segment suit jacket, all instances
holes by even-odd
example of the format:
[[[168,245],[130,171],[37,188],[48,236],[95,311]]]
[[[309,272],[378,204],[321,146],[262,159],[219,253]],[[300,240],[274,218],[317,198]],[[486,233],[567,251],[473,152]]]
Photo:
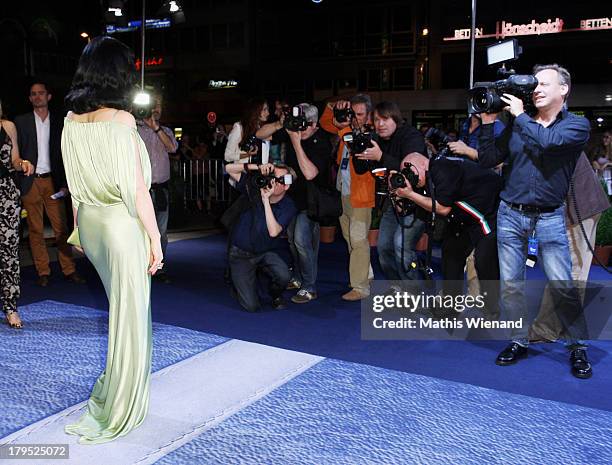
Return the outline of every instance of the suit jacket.
[[[54,112],[49,112],[50,124],[49,150],[51,171],[51,176],[54,186],[54,193],[63,187],[67,187],[67,183],[63,163],[61,149],[61,136],[63,128],[63,118]],[[36,166],[38,159],[38,153],[37,136],[35,120],[33,111],[16,117],[15,122],[18,134],[18,142],[20,155],[22,159],[26,159]],[[26,195],[32,187],[34,176],[25,176],[19,174],[20,191],[22,196]]]

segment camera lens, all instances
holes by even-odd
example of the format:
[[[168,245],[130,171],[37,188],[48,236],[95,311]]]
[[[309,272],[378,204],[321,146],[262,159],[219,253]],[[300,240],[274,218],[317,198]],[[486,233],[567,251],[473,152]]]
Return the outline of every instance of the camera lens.
[[[389,182],[392,188],[395,189],[406,187],[406,183],[404,178],[402,174],[398,173],[393,173],[389,178]]]

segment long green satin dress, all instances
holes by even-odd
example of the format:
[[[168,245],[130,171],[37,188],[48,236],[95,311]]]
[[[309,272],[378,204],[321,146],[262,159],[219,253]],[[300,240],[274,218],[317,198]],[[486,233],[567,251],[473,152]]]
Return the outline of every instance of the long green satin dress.
[[[147,272],[150,253],[150,243],[136,210],[136,174],[139,166],[146,185],[150,187],[151,169],[146,147],[135,129],[115,121],[93,122],[78,122],[66,117],[62,138],[62,150],[67,179],[73,204],[78,210],[78,235],[85,254],[97,271],[103,283],[109,302],[109,322],[108,351],[105,369],[95,383],[85,414],[76,423],[65,427],[66,433],[80,435],[79,444],[104,443],[124,435],[142,423],[148,410],[152,347],[152,333],[150,309],[150,277]]]

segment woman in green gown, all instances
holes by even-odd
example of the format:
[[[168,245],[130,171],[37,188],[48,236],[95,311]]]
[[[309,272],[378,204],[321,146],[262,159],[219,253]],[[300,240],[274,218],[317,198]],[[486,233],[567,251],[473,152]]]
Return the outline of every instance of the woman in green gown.
[[[162,267],[162,254],[159,233],[149,192],[150,180],[150,163],[146,149],[137,132],[133,116],[128,112],[136,78],[133,55],[127,46],[110,37],[97,37],[86,47],[80,59],[66,103],[70,111],[66,117],[62,139],[62,153],[74,209],[75,230],[69,242],[80,247],[96,269],[103,283],[109,302],[109,326],[108,351],[105,369],[95,383],[85,414],[74,424],[66,426],[66,433],[78,435],[80,444],[104,443],[124,435],[142,423],[148,410],[152,341],[150,309],[150,276]]]

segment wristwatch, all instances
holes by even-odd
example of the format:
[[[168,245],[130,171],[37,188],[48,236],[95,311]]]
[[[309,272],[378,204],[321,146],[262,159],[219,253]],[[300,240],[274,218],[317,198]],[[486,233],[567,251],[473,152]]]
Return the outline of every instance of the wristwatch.
[[[155,133],[159,133],[157,132],[161,131],[162,127],[160,126],[155,130],[154,131]]]

